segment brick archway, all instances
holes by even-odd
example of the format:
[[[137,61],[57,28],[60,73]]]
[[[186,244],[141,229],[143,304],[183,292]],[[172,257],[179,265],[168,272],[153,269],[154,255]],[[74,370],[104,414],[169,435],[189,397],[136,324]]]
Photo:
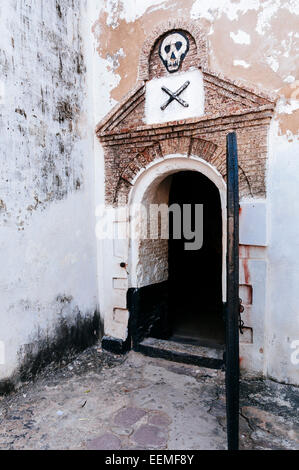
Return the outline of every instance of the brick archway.
[[[204,160],[209,163],[226,179],[225,155],[226,149],[212,142],[199,138],[187,138],[166,139],[160,142],[153,142],[153,144],[142,149],[135,153],[130,160],[123,165],[120,164],[118,180],[115,185],[113,197],[113,203],[123,204],[127,202],[129,192],[134,184],[138,174],[146,168],[150,163],[159,161],[168,155],[173,154],[179,154],[184,155],[188,158],[191,156],[195,156]],[[240,194],[243,196],[252,196],[250,181],[243,169],[239,164],[240,176]]]
[[[226,170],[226,135],[235,130],[238,141],[239,167],[239,185],[240,199],[266,198],[266,169],[268,132],[275,105],[276,97],[263,90],[226,78],[208,68],[207,40],[197,24],[187,21],[181,20],[158,25],[145,42],[140,55],[139,80],[133,90],[96,126],[96,132],[104,150],[105,178],[105,202],[107,206],[115,208],[122,206],[127,207],[132,194],[138,194],[139,183],[156,168],[163,168],[161,178],[166,177],[167,171],[175,171],[173,159],[177,158],[185,165],[201,164],[203,168],[207,168],[220,179],[225,188]],[[163,86],[167,86],[168,75],[161,65],[158,52],[158,46],[164,35],[175,30],[186,32],[190,45],[189,53],[182,63],[179,75],[181,79],[191,80],[189,73],[196,69],[202,78],[201,83],[195,81],[196,86],[194,94],[188,98],[188,103],[201,98],[204,108],[182,116],[176,106],[172,107],[173,113],[164,120],[155,114],[158,108],[163,111],[162,96],[151,92],[151,84],[157,79]],[[132,278],[139,268],[133,259],[138,251],[135,246],[133,251],[135,255],[128,260],[128,245],[124,246],[113,242],[104,247],[105,253],[105,271],[109,280],[105,294],[105,300],[103,309],[105,317],[105,334],[112,338],[121,350],[129,347],[127,287],[128,281],[133,289],[138,286],[138,280]],[[148,116],[149,105],[153,105],[155,110],[150,120]],[[150,189],[150,183],[144,186]],[[124,267],[130,267],[127,272]]]
[[[158,187],[171,175],[178,172],[185,171],[193,171],[201,173],[205,176],[217,187],[220,196],[222,217],[222,245],[223,249],[222,272],[222,281],[223,299],[225,302],[226,288],[226,184],[220,172],[210,163],[205,159],[195,156],[188,157],[182,154],[177,153],[167,155],[160,161],[148,164],[146,168],[141,169],[131,182],[132,186],[129,196],[129,208],[141,204],[148,204],[155,199],[155,203],[168,203],[167,194],[169,188],[163,191],[164,196],[157,201],[156,195]],[[161,246],[164,251],[164,270],[159,277],[148,279],[144,273],[143,266],[141,242],[130,232],[130,237],[131,241],[129,251],[129,287],[134,288],[139,288],[147,284],[159,282],[166,280],[167,272],[166,264],[167,260],[166,255],[167,245],[162,241]],[[151,241],[143,243],[143,246],[151,244]],[[149,259],[144,263],[148,265]],[[149,246],[144,250],[150,250]],[[131,232],[134,228],[130,227]]]

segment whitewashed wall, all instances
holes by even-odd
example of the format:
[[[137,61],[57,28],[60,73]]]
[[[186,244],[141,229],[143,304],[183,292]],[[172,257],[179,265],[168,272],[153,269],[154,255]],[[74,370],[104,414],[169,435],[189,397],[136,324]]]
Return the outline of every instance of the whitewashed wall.
[[[277,122],[273,122],[270,137],[271,148],[269,160],[268,185],[270,208],[269,224],[270,228],[270,240],[268,252],[269,261],[268,308],[266,314],[267,334],[266,338],[267,346],[266,368],[269,375],[280,381],[299,384],[299,249],[299,159],[298,161],[299,151],[298,139],[293,135],[285,136],[279,135]]]
[[[9,377],[22,362],[26,346],[46,337],[55,339],[55,331],[64,318],[70,326],[74,323],[79,312],[84,317],[91,315],[98,309],[96,274],[96,246],[94,232],[94,161],[93,148],[94,125],[92,108],[91,83],[88,73],[90,66],[90,26],[86,20],[88,13],[85,1],[75,0],[5,0],[0,3],[1,36],[0,41],[0,86],[1,94],[0,165],[1,171],[0,198],[0,338],[2,353],[0,359],[0,380]]]

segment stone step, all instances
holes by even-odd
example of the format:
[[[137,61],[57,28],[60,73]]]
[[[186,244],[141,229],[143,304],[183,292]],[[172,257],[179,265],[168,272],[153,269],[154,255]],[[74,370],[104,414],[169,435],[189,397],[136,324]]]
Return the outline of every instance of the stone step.
[[[215,348],[207,347],[191,344],[186,344],[169,340],[158,339],[149,337],[145,339],[136,346],[135,350],[148,356],[157,358],[161,358],[177,362],[195,365],[208,368],[217,369],[221,369],[224,364],[223,357],[224,348]]]

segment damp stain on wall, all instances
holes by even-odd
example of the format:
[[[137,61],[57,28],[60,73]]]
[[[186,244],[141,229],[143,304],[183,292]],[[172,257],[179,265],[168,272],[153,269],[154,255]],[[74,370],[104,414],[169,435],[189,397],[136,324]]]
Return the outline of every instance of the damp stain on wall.
[[[47,334],[47,331],[37,332],[36,337],[28,344],[22,347],[19,353],[20,362],[18,370],[18,374],[22,382],[32,380],[48,365],[52,363],[60,364],[62,361],[66,361],[98,342],[101,336],[101,325],[100,316],[98,312],[82,315],[78,309],[75,309],[72,316],[67,318],[61,318],[53,329]]]
[[[92,346],[97,343],[102,336],[102,326],[100,316],[98,312],[91,313],[82,315],[78,307],[74,307],[71,316],[65,317],[61,316],[57,323],[48,330],[39,330],[31,336],[31,341],[21,347],[18,353],[19,363],[13,375],[8,379],[4,379],[0,380],[0,395],[8,394],[14,391],[15,387],[21,383],[33,380],[49,365],[55,365],[60,366],[70,361],[79,353]],[[72,297],[59,296],[56,301],[61,304],[63,311],[63,306],[72,303]]]

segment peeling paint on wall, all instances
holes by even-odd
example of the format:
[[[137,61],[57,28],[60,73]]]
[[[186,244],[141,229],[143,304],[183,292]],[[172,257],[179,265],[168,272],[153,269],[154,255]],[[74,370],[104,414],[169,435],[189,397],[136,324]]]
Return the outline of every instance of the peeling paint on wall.
[[[250,35],[243,31],[239,30],[238,31],[237,33],[232,32],[231,31],[230,36],[236,44],[245,44],[249,45],[251,41],[250,36]]]
[[[146,37],[157,24],[172,18],[189,17],[195,20],[209,36],[210,53],[209,58],[211,68],[233,79],[240,79],[283,94],[290,76],[299,77],[298,54],[299,47],[298,22],[298,2],[286,0],[249,0],[243,0],[236,2],[232,0],[219,0],[212,3],[208,1],[187,0],[183,2],[173,0],[149,2],[125,2],[120,0],[116,2],[105,1],[99,14],[99,18],[94,24],[93,31],[98,45],[97,50],[102,62],[108,67],[112,56],[118,64],[110,72],[109,77],[113,85],[109,87],[110,107],[122,99],[136,83],[140,50]],[[280,129],[285,133],[285,125]],[[121,48],[122,56],[118,55]]]

